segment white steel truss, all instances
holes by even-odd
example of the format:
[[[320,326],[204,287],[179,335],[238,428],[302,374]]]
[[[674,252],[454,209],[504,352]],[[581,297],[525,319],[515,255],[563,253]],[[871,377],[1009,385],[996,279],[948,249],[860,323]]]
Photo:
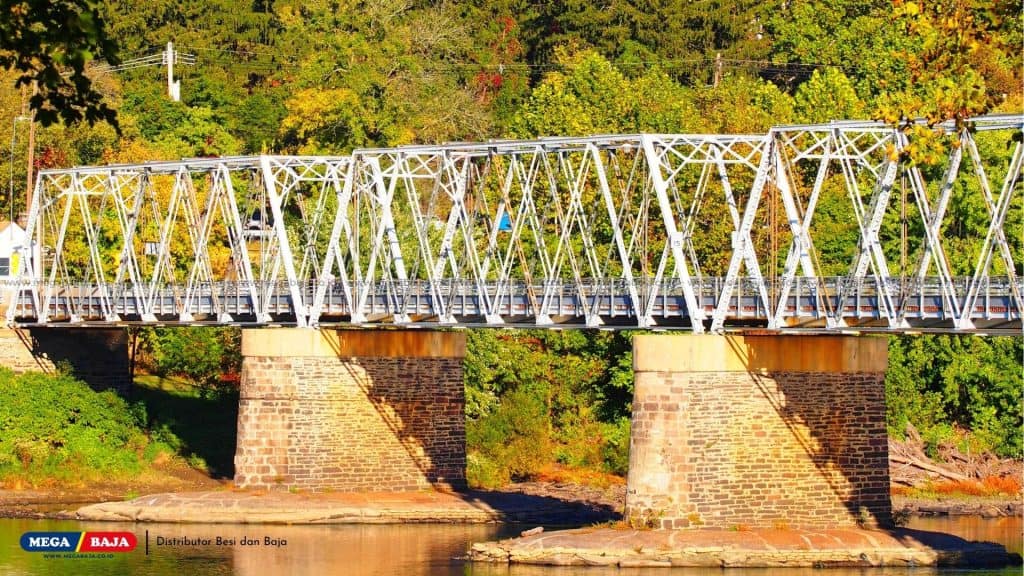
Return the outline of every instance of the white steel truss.
[[[20,247],[17,274],[8,289],[8,323],[282,323],[300,326],[373,323],[500,326],[513,325],[712,330],[762,326],[769,329],[1020,330],[1022,303],[1022,115],[974,118],[966,132],[943,126],[944,161],[921,166],[912,162],[913,132],[859,120],[774,128],[765,135],[618,135],[369,149],[338,157],[271,156],[203,159],[41,171],[26,231],[32,241]],[[974,205],[989,221],[966,223],[963,205]]]

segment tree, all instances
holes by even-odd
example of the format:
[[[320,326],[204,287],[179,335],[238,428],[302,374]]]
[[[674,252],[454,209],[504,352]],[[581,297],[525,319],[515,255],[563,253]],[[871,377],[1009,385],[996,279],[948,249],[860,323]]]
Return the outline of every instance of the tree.
[[[733,61],[749,61],[763,58],[769,46],[763,34],[763,16],[773,12],[779,4],[778,0],[758,1],[745,0],[689,2],[665,0],[561,0],[550,2],[532,2],[525,0],[478,0],[473,2],[484,14],[513,15],[522,30],[520,37],[527,58],[537,71],[556,61],[558,46],[571,45],[594,49],[603,56],[623,64],[624,73],[635,75],[650,69],[653,62],[657,63],[674,78],[700,84],[711,82],[712,64],[716,52]]]
[[[827,68],[823,71],[815,70],[809,80],[800,85],[794,97],[794,106],[797,117],[803,122],[821,123],[839,119],[862,119],[865,114],[865,107],[855,90],[851,80],[838,68]]]
[[[112,64],[118,63],[118,46],[109,36],[96,4],[91,0],[0,0],[0,8],[5,16],[0,22],[0,67],[17,69],[20,73],[16,86],[36,85],[37,91],[29,101],[41,125],[48,126],[60,120],[70,124],[84,119],[91,123],[104,120],[117,127],[116,112],[107,105],[86,74],[86,64],[98,57]]]
[[[170,375],[185,377],[201,387],[204,393],[224,392],[220,376],[226,373],[238,373],[241,365],[240,346],[240,331],[236,328],[184,327],[180,328],[157,328],[144,331],[142,335],[144,346],[153,359],[153,371],[162,377]]]
[[[572,51],[564,47],[555,51],[559,69],[548,73],[509,122],[510,133],[515,137],[588,135],[606,133],[658,132],[662,133],[691,132],[699,130],[701,121],[691,93],[660,70],[654,69],[634,78],[628,78],[610,62],[594,50]]]
[[[291,97],[285,103],[287,113],[282,122],[282,144],[304,152],[336,152],[362,146],[383,146],[463,140],[479,140],[491,135],[491,118],[483,102],[468,85],[459,65],[472,57],[468,30],[449,4],[415,10],[402,0],[370,3],[348,2],[344,12],[333,6],[305,2],[300,6],[275,6],[284,29],[281,35],[297,44],[318,44],[321,48],[305,56],[296,78]]]
[[[972,432],[959,440],[968,449],[985,449],[994,451],[1001,456],[1019,458],[1022,453],[1022,417],[1020,406],[1022,341],[1019,337],[984,338],[960,335],[890,336],[890,364],[886,377],[887,399],[887,421],[891,435],[901,437],[908,422],[918,428],[931,449],[940,443],[957,440],[954,428],[968,429]]]
[[[1021,63],[1019,45],[1006,44],[1006,31],[1019,26],[1019,6],[1016,12],[1006,10],[1009,3],[986,0],[955,0],[948,2],[920,1],[894,2],[894,14],[913,44],[896,56],[907,62],[909,84],[904,91],[884,95],[878,106],[880,116],[891,122],[908,118],[925,117],[930,124],[952,119],[959,125],[968,118],[984,113],[1002,102],[1007,96],[1006,92],[1019,87]]]
[[[892,57],[894,53],[903,49],[910,42],[887,12],[890,4],[887,0],[830,0],[826,2],[815,0],[795,0],[787,3],[767,21],[767,34],[771,40],[773,61],[811,65],[826,65],[840,68],[850,75],[860,94],[873,97],[881,92],[900,88],[907,66],[902,60]],[[792,77],[794,81],[808,78]]]
[[[960,123],[967,118],[990,111],[1020,92],[1022,63],[1020,52],[1021,24],[1019,5],[993,0],[954,0],[947,2],[928,0],[873,0],[866,2],[851,0],[793,0],[773,16],[768,25],[775,61],[839,67],[847,73],[873,116],[893,124],[915,118],[926,118],[930,124],[952,119]]]

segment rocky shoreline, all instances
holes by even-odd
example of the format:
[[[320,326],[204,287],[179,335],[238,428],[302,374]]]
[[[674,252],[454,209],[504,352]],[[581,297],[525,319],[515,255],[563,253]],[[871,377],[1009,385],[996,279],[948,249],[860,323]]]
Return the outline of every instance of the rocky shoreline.
[[[619,520],[625,497],[625,486],[591,487],[568,483],[548,482],[527,482],[509,485],[503,490],[470,492],[461,498],[482,501],[490,500],[517,503],[506,506],[505,513],[482,513],[478,510],[464,515],[473,521],[496,522],[529,522],[547,525],[577,526]],[[75,511],[92,503],[110,509],[119,509],[127,505],[119,494],[105,491],[75,490],[46,491],[42,490],[0,490],[0,518],[34,518],[75,519],[80,517]],[[1024,504],[1021,500],[990,498],[948,498],[932,500],[894,496],[893,509],[897,517],[920,516],[973,516],[987,518],[1024,516]],[[160,499],[162,511],[160,516],[165,521],[174,521],[174,502],[191,502],[199,492],[189,491],[163,492]],[[341,494],[286,494],[281,496],[307,502],[338,500]],[[246,491],[206,490],[202,493],[221,494],[228,500],[246,497]],[[144,497],[131,500],[145,501]],[[358,497],[352,502],[364,500]],[[401,521],[397,515],[393,521]]]
[[[626,530],[585,528],[547,533],[536,533],[513,539],[473,544],[469,559],[479,562],[562,566],[653,567],[823,567],[944,566],[997,567],[1021,565],[1021,555],[1010,553],[999,544],[973,542],[946,534],[907,529],[885,530],[758,530],[736,531],[714,530]]]
[[[0,517],[108,521],[187,523],[257,523],[280,524],[369,523],[528,523],[549,526],[580,526],[615,520],[621,515],[608,505],[578,497],[561,498],[512,490],[498,491],[378,493],[311,493],[269,492],[221,489],[202,491],[158,493],[125,500],[108,499],[94,504],[64,493],[56,503],[43,492],[20,493],[0,490]]]
[[[985,518],[1016,517],[1024,517],[1024,501],[992,498],[955,499],[949,498],[934,500],[919,499],[903,497],[893,497],[893,510],[896,515],[904,515],[928,517],[941,516],[973,516]]]
[[[597,489],[568,483],[532,482],[512,485],[501,491],[386,493],[359,494],[264,492],[223,489],[192,492],[171,492],[81,506],[82,493],[59,492],[59,503],[46,491],[0,491],[0,518],[50,518],[91,521],[259,524],[497,523],[528,523],[537,527],[518,538],[474,544],[468,558],[477,562],[580,566],[652,567],[656,566],[731,567],[1007,566],[1020,564],[1020,557],[993,543],[971,542],[951,535],[915,530],[808,530],[788,529],[754,530],[633,530],[619,522],[625,494],[622,484]],[[935,501],[894,497],[896,515],[942,516],[967,515],[991,518],[1022,515],[1022,502],[991,499],[947,499]],[[542,527],[588,526],[583,528],[545,532]]]

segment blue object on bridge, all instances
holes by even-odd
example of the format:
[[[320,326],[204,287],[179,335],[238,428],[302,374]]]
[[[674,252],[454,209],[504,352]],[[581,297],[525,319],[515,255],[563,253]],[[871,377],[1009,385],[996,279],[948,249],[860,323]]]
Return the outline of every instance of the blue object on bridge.
[[[509,216],[507,212],[503,213],[499,223],[499,231],[512,231],[512,224]]]

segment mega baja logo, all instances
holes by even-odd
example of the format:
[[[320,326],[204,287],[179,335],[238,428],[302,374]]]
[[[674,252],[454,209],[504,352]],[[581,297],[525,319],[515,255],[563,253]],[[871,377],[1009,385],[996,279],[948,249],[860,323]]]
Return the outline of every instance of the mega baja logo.
[[[129,552],[135,549],[137,542],[136,536],[130,532],[27,532],[22,535],[20,541],[22,549],[28,552],[65,552],[96,553]]]

